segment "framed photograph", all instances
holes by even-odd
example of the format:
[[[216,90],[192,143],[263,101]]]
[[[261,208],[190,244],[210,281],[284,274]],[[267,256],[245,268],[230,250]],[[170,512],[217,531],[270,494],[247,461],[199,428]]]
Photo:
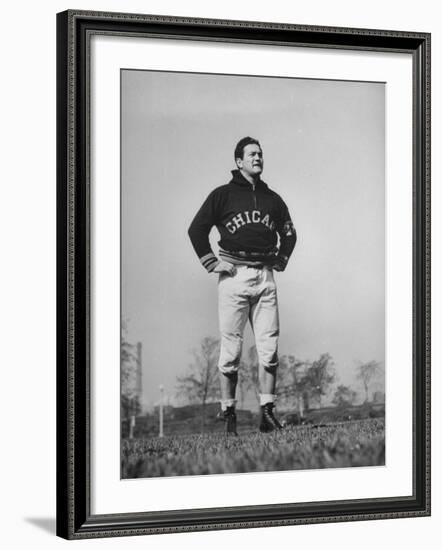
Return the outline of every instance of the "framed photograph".
[[[430,514],[430,37],[429,33],[324,27],[70,10],[57,15],[58,342],[57,361],[57,535],[69,539],[423,516]]]

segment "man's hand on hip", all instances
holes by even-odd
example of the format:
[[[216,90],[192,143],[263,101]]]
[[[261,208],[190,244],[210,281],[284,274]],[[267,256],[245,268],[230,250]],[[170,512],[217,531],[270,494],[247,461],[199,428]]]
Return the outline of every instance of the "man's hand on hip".
[[[234,265],[228,262],[222,260],[214,267],[213,272],[217,273],[221,273],[225,272],[231,275],[235,275],[236,269]]]

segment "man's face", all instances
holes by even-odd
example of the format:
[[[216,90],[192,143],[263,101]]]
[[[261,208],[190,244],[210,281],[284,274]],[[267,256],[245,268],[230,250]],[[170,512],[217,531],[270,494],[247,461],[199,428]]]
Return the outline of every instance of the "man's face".
[[[263,170],[263,158],[262,151],[259,145],[255,144],[250,144],[244,147],[243,159],[237,158],[236,160],[238,168],[247,174],[251,176],[256,176],[261,174]]]

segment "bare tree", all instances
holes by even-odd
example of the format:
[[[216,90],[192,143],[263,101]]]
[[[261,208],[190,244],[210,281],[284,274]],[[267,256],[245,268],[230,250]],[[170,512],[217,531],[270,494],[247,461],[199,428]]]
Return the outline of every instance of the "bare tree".
[[[306,389],[315,400],[316,400],[320,409],[322,405],[322,396],[326,395],[328,388],[334,381],[335,375],[332,358],[329,353],[321,354],[320,358],[312,363],[308,368],[306,372],[306,376],[305,385]]]
[[[332,403],[339,407],[351,406],[355,402],[357,393],[348,386],[344,385],[339,385],[336,389],[333,398]]]
[[[298,360],[294,355],[285,355],[280,358],[280,362],[278,375],[277,392],[282,402],[286,406],[291,407],[295,406],[298,410],[300,417],[304,417],[304,412],[308,406],[308,380],[306,376],[306,372],[309,366],[308,362],[302,360]]]
[[[127,330],[126,323],[124,320],[122,324],[120,351],[120,362],[121,384],[121,402],[120,400],[122,415],[125,419],[133,415],[138,415],[141,411],[141,405],[136,390],[135,382],[136,372],[136,346],[128,342],[127,337]]]
[[[199,348],[192,351],[193,357],[193,361],[188,368],[188,372],[185,376],[177,377],[177,389],[180,394],[184,394],[190,403],[197,403],[201,404],[201,421],[202,429],[204,432],[206,413],[206,404],[210,401],[219,397],[218,369],[217,367],[219,352],[219,340],[212,337],[205,337],[201,342]]]
[[[364,388],[365,394],[365,402],[369,402],[369,388],[372,382],[378,378],[382,372],[381,364],[374,360],[368,362],[360,364],[357,368],[356,378],[360,380]]]

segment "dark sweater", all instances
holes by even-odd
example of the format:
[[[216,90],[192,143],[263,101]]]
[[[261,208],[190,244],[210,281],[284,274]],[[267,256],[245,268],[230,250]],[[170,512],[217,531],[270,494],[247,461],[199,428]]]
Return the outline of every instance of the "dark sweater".
[[[216,226],[220,234],[220,258],[235,264],[278,266],[279,270],[284,270],[296,243],[296,232],[293,226],[288,209],[281,197],[260,180],[254,186],[243,177],[239,170],[233,170],[231,182],[213,190],[209,195],[195,216],[188,231],[192,244],[203,266],[211,273],[219,262],[210,247],[209,236],[212,226]]]

